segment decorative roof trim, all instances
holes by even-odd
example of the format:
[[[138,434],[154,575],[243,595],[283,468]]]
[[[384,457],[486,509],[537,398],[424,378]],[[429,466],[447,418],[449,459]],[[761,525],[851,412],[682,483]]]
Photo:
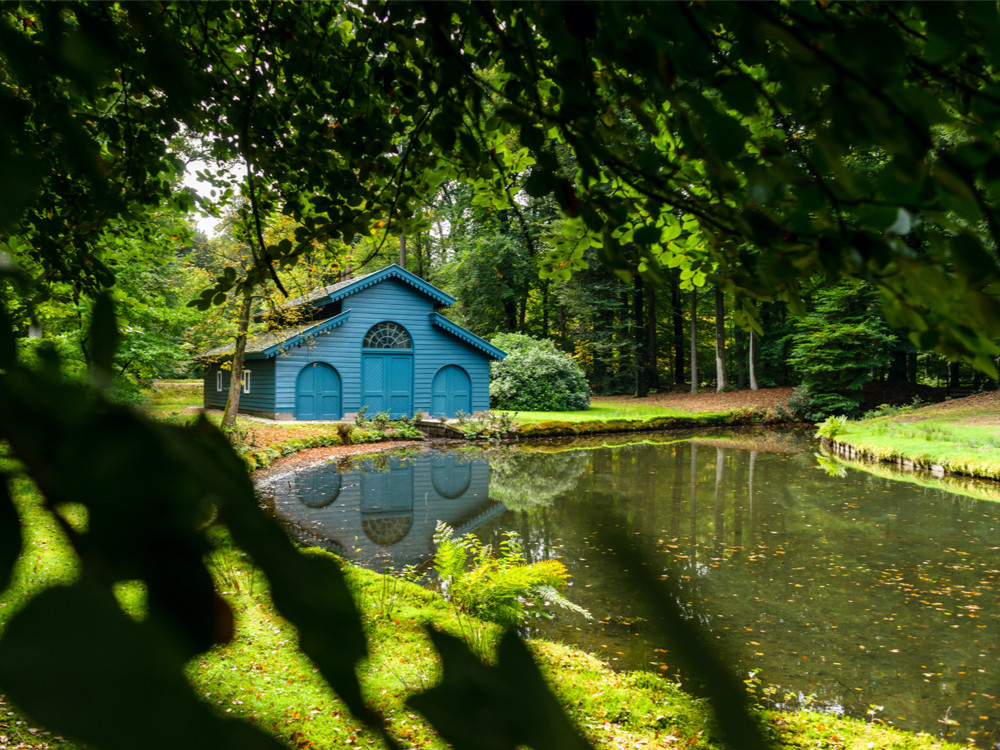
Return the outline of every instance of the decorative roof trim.
[[[346,284],[332,292],[328,297],[331,302],[343,299],[352,294],[389,278],[396,278],[410,285],[435,300],[439,306],[449,307],[457,300],[431,284],[396,264],[392,264],[378,271],[366,275]]]
[[[436,312],[430,313],[430,319],[433,324],[471,345],[483,351],[498,361],[503,360],[506,356],[506,352],[494,346],[478,336],[472,333],[463,327],[453,322]]]
[[[351,310],[347,310],[338,315],[321,322],[317,325],[268,348],[261,352],[266,358],[274,357],[319,335],[342,325],[348,321]]]

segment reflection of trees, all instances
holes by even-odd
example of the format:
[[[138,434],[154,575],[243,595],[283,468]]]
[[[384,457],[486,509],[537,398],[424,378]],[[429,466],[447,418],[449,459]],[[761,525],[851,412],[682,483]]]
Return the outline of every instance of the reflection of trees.
[[[561,453],[542,453],[516,448],[500,448],[490,452],[490,499],[501,503],[511,510],[524,511],[550,506],[555,498],[574,489],[577,481],[590,462],[589,451],[569,451]]]

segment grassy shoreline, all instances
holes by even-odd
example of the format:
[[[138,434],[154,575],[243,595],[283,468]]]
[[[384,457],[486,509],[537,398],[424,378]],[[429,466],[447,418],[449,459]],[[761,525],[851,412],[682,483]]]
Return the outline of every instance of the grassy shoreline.
[[[897,464],[898,468],[930,471],[936,475],[952,474],[998,481],[1000,477],[1000,400],[994,392],[929,406],[889,409],[861,420],[830,419],[818,426],[818,434],[829,442],[832,451],[841,455]]]
[[[220,714],[244,719],[293,748],[346,748],[382,746],[376,736],[352,719],[298,648],[295,630],[274,611],[264,578],[221,532],[210,560],[218,588],[234,610],[237,625],[235,639],[190,661],[187,674],[197,693]],[[345,570],[368,635],[370,654],[359,670],[366,700],[386,717],[392,733],[408,748],[446,748],[445,744],[406,702],[408,697],[432,686],[440,677],[440,663],[425,630],[431,625],[458,636],[489,662],[501,630],[462,613],[437,594],[409,581],[349,566]],[[673,747],[721,749],[708,706],[663,677],[645,672],[616,672],[592,656],[560,644],[533,640],[529,645],[549,685],[579,730],[598,748]],[[77,566],[56,522],[43,510],[41,498],[26,480],[15,483],[16,503],[29,531],[25,550],[18,563],[12,587],[0,598],[0,631],[23,604],[46,587],[73,580]],[[826,714],[772,712],[759,709],[776,747],[889,748],[937,748],[945,745],[926,735],[907,734],[875,723],[843,719]],[[58,750],[79,750],[77,745],[38,728],[6,702],[0,721],[0,734],[16,747]],[[126,610],[142,611],[135,590],[123,588],[119,598]],[[305,554],[328,555],[313,549]]]

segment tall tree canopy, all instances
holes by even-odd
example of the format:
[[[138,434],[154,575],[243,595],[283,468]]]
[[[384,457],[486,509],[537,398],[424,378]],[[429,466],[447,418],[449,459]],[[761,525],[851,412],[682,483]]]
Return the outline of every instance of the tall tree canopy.
[[[107,226],[141,232],[141,209],[167,201],[190,202],[171,179],[181,166],[169,143],[180,135],[203,140],[213,157],[246,165],[245,191],[256,212],[275,208],[303,224],[296,241],[260,248],[260,274],[322,235],[352,236],[377,220],[406,220],[420,197],[444,177],[463,175],[494,196],[494,206],[518,210],[504,176],[528,169],[527,194],[556,196],[567,220],[582,225],[575,245],[559,244],[547,263],[547,272],[561,276],[582,265],[587,243],[600,247],[606,262],[655,275],[669,256],[709,255],[742,299],[778,295],[796,303],[800,278],[817,270],[867,279],[882,289],[890,322],[912,330],[917,344],[950,355],[973,355],[987,369],[998,328],[996,195],[1000,165],[995,37],[1000,25],[996,8],[986,3],[428,4],[344,4],[240,3],[9,5],[3,7],[0,157],[10,166],[0,187],[0,224],[26,242],[52,273],[93,282],[109,280],[97,249]],[[863,178],[844,161],[858,154],[878,153],[881,167]],[[746,264],[745,246],[766,249]],[[681,232],[685,218],[697,231]]]
[[[911,329],[918,344],[949,355],[972,354],[988,370],[998,320],[996,251],[1000,229],[995,213],[1000,162],[995,48],[989,43],[1000,23],[994,5],[973,3],[811,4],[760,3],[430,6],[427,10],[433,26],[452,25],[452,34],[432,33],[417,59],[423,77],[434,77],[453,90],[437,121],[516,133],[536,161],[525,189],[532,195],[555,194],[567,216],[587,226],[589,241],[602,245],[612,263],[622,257],[622,248],[635,243],[645,257],[638,269],[656,268],[668,253],[708,252],[743,299],[778,294],[797,304],[799,279],[817,270],[870,280],[882,290],[891,323]],[[849,156],[870,153],[881,155],[882,167],[865,177],[845,165]],[[582,264],[578,249],[554,254],[548,269],[561,275]],[[488,88],[490,101],[463,96],[470,78]],[[679,212],[698,224],[683,244]],[[748,266],[741,248],[748,246],[766,249]],[[559,148],[568,147],[574,156],[574,170],[566,170]],[[487,82],[478,71],[502,69]]]

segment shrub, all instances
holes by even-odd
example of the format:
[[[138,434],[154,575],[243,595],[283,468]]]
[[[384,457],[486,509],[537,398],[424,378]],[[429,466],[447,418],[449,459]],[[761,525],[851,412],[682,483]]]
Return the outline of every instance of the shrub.
[[[513,431],[513,424],[516,414],[494,413],[489,411],[477,416],[459,417],[460,430],[464,433],[467,439],[496,439],[504,437]]]
[[[335,428],[340,439],[343,445],[347,446],[353,444],[352,435],[352,427],[350,424],[341,422],[336,425]]]
[[[846,417],[842,415],[828,417],[821,423],[817,427],[816,436],[833,440],[843,431],[848,421]]]
[[[589,408],[590,389],[582,370],[570,356],[557,349],[553,342],[520,334],[500,334],[492,338],[492,343],[507,352],[507,358],[491,365],[490,388],[491,408],[525,411],[566,411],[585,410]]]

